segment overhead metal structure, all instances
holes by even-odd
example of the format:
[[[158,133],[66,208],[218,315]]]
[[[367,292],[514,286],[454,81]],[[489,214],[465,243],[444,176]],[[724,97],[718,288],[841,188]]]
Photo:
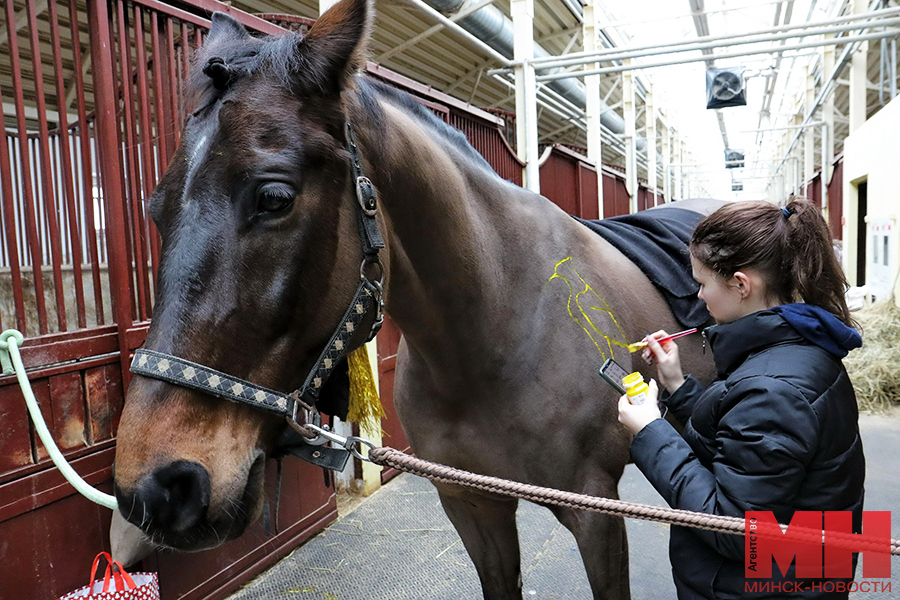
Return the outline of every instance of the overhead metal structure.
[[[863,96],[861,101],[851,93],[850,100],[851,130],[867,118],[867,105],[865,100],[867,75],[865,54],[861,52],[854,52],[860,48],[856,44],[864,43],[868,39],[882,39],[878,37],[856,36],[857,40],[853,43],[846,44],[828,78],[821,82],[820,91],[811,104],[807,107],[800,126],[805,126],[811,123],[817,111],[822,105],[824,101],[834,93],[838,77],[848,63],[853,59],[861,63],[854,65],[852,76],[862,80],[856,82],[857,91]],[[802,135],[801,128],[789,143],[780,163],[776,169],[776,173],[782,168]],[[863,3],[856,0],[857,9],[866,7]],[[881,4],[881,0],[877,0],[871,4],[873,8]],[[870,11],[866,13],[861,11],[855,14],[872,14],[880,11]],[[891,37],[896,37],[898,32],[894,31]]]
[[[495,5],[487,5],[459,19],[457,24],[504,57],[496,62],[503,64],[506,60],[514,57],[515,26],[512,19],[506,16]],[[587,105],[584,85],[573,79],[564,79],[551,83],[548,87],[577,108],[583,111]],[[599,107],[602,125],[615,134],[625,133],[625,121],[601,99]],[[457,13],[462,9],[467,0],[405,0],[416,4],[425,3],[431,7],[445,13]],[[572,13],[579,22],[583,22],[583,9],[582,4],[564,0],[564,4]],[[534,59],[555,58],[552,53],[536,42],[533,49]],[[556,69],[548,67],[540,69],[541,74],[553,73]],[[642,138],[638,143],[639,150],[643,148],[645,142]]]
[[[707,15],[705,13],[705,4],[704,0],[689,0],[695,28],[698,36],[702,38],[708,38],[710,34]],[[724,148],[730,148],[724,117],[721,111],[717,110],[716,115],[719,128],[723,143]],[[715,60],[712,47],[702,47],[701,53],[711,58],[705,61],[707,69],[714,68],[715,64]]]
[[[840,152],[851,122],[866,118],[897,94],[897,31],[900,27],[900,7],[897,0],[867,0],[858,13],[848,0],[689,0],[680,12],[670,9],[638,19],[641,9],[602,0],[590,4],[594,23],[585,23],[586,8],[578,0],[533,0],[535,103],[534,117],[538,144],[563,143],[583,148],[600,147],[590,158],[640,175],[651,189],[660,184],[649,174],[655,170],[668,197],[678,197],[683,184],[677,169],[666,168],[666,163],[684,163],[693,148],[690,123],[678,124],[679,110],[671,110],[672,92],[658,86],[651,92],[654,68],[691,61],[717,65],[730,58],[767,57],[766,67],[755,70],[750,107],[757,130],[822,121],[825,125],[789,131],[754,131],[753,141],[741,146],[734,136],[753,128],[751,123],[733,124],[731,108],[716,115],[723,144],[749,148],[753,155],[779,158],[778,178],[794,168],[790,157],[808,145],[801,172],[787,179],[807,179],[811,168],[830,170],[831,157]],[[371,57],[393,70],[472,104],[504,115],[515,112],[516,94],[511,70],[516,64],[511,0],[405,0],[378,4],[378,18],[371,45]],[[321,9],[317,0],[233,0],[234,7],[257,13],[291,13],[314,19]],[[658,41],[640,35],[646,24],[664,21],[673,37],[658,36]],[[847,75],[856,48],[875,40],[867,54],[857,54],[853,77]],[[590,110],[585,82],[593,73],[597,76]],[[601,122],[593,142],[587,143],[592,117]],[[11,76],[0,59],[0,85]],[[631,72],[634,101],[622,74]],[[16,28],[26,15],[16,14]],[[633,158],[629,158],[630,139],[634,144]]]

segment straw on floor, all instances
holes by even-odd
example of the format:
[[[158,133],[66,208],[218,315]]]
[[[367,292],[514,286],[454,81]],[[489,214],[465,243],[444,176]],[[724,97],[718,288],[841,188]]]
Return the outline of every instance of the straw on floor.
[[[853,313],[853,317],[860,323],[864,346],[851,352],[843,361],[853,383],[861,410],[876,413],[885,412],[900,404],[900,309],[891,300],[875,303]]]

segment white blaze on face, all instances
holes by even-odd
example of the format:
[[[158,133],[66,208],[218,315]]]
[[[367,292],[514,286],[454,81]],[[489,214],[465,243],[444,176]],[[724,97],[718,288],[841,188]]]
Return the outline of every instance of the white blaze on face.
[[[191,195],[191,186],[194,178],[200,166],[204,161],[210,135],[204,134],[199,138],[191,151],[185,183],[183,200],[185,204],[189,204]]]

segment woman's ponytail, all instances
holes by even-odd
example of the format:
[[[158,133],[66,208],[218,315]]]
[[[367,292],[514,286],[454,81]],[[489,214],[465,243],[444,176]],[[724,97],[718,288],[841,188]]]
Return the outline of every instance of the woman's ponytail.
[[[841,266],[838,262],[833,249],[831,232],[816,206],[809,201],[798,198],[791,198],[786,205],[788,228],[787,250],[785,258],[789,265],[793,287],[796,295],[805,302],[826,309],[848,325],[853,325],[849,310],[846,303],[845,294],[849,286]]]
[[[849,285],[833,251],[830,230],[814,204],[804,199],[791,198],[783,208],[764,201],[747,201],[728,204],[705,218],[694,231],[690,249],[693,256],[726,280],[742,269],[752,268],[760,272],[766,284],[767,296],[781,303],[802,301],[828,310],[847,325],[854,326],[844,296]]]

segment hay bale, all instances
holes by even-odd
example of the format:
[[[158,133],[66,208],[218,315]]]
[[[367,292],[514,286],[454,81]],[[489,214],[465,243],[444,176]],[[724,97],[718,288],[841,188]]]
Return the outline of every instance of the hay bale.
[[[864,342],[861,348],[851,351],[844,361],[847,370],[855,389],[860,410],[876,413],[885,412],[900,404],[900,309],[891,301],[874,303],[853,314],[854,318],[859,322]]]

